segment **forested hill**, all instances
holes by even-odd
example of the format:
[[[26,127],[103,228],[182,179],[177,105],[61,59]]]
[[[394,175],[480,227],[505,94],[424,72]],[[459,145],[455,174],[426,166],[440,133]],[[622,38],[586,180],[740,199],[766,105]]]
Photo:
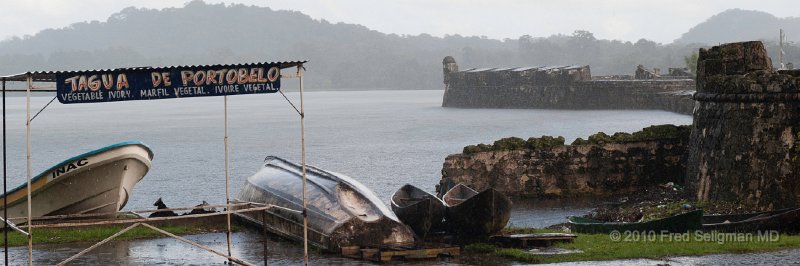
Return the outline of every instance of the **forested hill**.
[[[712,45],[722,43],[751,40],[761,40],[778,41],[779,29],[783,28],[786,34],[791,39],[797,40],[800,35],[800,18],[795,17],[785,18],[778,18],[771,14],[759,11],[755,11],[736,9],[731,9],[720,13],[699,24],[692,28],[675,41],[679,43],[702,43]]]
[[[299,12],[276,11],[269,8],[239,5],[207,4],[201,1],[194,1],[181,8],[151,9],[126,8],[102,22],[77,23],[64,28],[45,30],[31,36],[0,41],[0,75],[36,70],[115,68],[133,66],[190,65],[264,61],[309,60],[307,80],[309,89],[442,89],[441,61],[444,56],[453,55],[461,67],[557,65],[590,64],[593,74],[632,74],[639,63],[649,67],[684,67],[684,57],[697,50],[698,44],[674,44],[664,45],[642,39],[635,43],[597,39],[589,32],[576,30],[573,34],[545,37],[522,36],[518,39],[495,40],[482,37],[447,36],[443,38],[428,35],[402,36],[378,32],[359,25],[315,20]]]

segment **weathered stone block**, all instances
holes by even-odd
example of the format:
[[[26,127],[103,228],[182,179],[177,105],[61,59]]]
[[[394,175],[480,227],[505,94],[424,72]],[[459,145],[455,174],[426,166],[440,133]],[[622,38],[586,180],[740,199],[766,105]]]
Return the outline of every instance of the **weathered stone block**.
[[[698,92],[713,92],[708,89],[719,89],[713,85],[706,82],[713,76],[720,75],[742,75],[758,71],[773,71],[771,59],[767,55],[766,50],[761,42],[755,41],[753,42],[732,43],[713,47],[709,49],[700,49],[699,58],[698,57],[697,84]],[[725,87],[730,88],[730,86]]]

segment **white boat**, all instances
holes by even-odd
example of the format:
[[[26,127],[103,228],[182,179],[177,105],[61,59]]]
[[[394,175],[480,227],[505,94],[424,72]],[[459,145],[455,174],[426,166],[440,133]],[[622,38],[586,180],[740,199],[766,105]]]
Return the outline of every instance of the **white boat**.
[[[97,214],[101,217],[115,217],[117,211],[124,207],[136,183],[140,181],[149,170],[153,154],[149,147],[138,141],[127,141],[101,148],[70,158],[32,178],[31,183],[32,217],[74,214]],[[2,213],[2,198],[8,197],[8,218],[20,222],[20,218],[27,218],[27,193],[26,184],[24,183],[0,197],[0,213]]]
[[[398,219],[373,192],[357,181],[345,175],[324,170],[311,166],[307,166],[308,236],[309,244],[330,252],[339,252],[341,247],[357,245],[362,246],[377,247],[414,244],[414,234],[409,227],[401,223]],[[238,216],[250,222],[260,226],[266,225],[267,230],[291,240],[303,241],[303,219],[301,211],[303,204],[303,187],[301,166],[277,157],[270,156],[266,158],[264,167],[248,179],[236,199],[241,202],[252,202],[276,206],[261,213],[246,213]]]

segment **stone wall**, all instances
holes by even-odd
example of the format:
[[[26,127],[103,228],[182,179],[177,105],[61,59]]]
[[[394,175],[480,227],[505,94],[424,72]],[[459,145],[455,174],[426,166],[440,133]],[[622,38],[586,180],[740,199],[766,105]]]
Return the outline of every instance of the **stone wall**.
[[[445,92],[442,107],[470,108],[517,108],[591,110],[602,109],[656,109],[691,115],[694,107],[694,101],[691,97],[695,84],[694,80],[599,80],[576,82],[566,86],[554,85],[547,86],[522,84],[518,85],[489,85],[448,88]]]
[[[698,62],[697,91],[694,99],[698,102],[694,117],[691,146],[687,164],[687,176],[689,188],[700,201],[727,201],[761,209],[771,209],[800,205],[800,162],[798,144],[800,129],[800,71],[775,71],[763,45],[759,42],[745,42],[716,46],[710,49],[701,49]]]
[[[689,138],[688,127],[658,126],[673,132],[671,136],[654,136],[646,131],[642,140],[614,142],[610,144],[607,140],[620,137],[597,134],[590,137],[589,141],[575,141],[592,144],[570,145],[548,145],[540,147],[538,139],[532,138],[527,141],[528,145],[522,144],[500,146],[502,144],[470,146],[465,148],[465,153],[451,155],[446,158],[443,166],[442,175],[437,191],[442,194],[455,184],[464,183],[478,191],[491,187],[512,196],[523,197],[603,196],[636,191],[644,187],[671,182],[682,183],[685,172],[685,160],[686,144]]]
[[[690,95],[695,91],[695,81],[690,79],[622,80],[592,80],[589,66],[537,67],[497,69],[475,69],[460,71],[454,59],[448,56],[443,61],[443,69],[445,88],[442,106],[461,108],[520,108],[543,109],[654,109],[670,111],[685,114],[691,114],[695,104]]]

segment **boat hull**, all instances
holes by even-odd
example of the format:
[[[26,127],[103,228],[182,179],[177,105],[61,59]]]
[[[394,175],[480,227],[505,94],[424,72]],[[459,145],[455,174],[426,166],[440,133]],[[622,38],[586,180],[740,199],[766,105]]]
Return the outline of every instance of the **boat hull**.
[[[568,218],[571,230],[580,233],[588,233],[607,234],[613,231],[622,232],[628,231],[647,232],[653,231],[658,233],[665,232],[681,233],[693,230],[697,230],[701,229],[701,222],[703,215],[702,210],[698,210],[661,219],[644,222],[634,223],[612,223],[579,217],[573,216]]]
[[[443,227],[443,221],[446,210],[444,203],[433,195],[411,185],[405,185],[394,194],[392,198],[391,205],[392,210],[403,223],[411,227],[418,236],[425,238],[432,229]]]
[[[149,170],[151,165],[152,153],[144,144],[134,142],[117,144],[74,157],[46,171],[32,179],[31,191],[31,217],[76,214],[100,214],[99,217],[111,218],[115,216],[117,211],[124,207],[136,183],[140,181]],[[8,194],[8,217],[16,221],[27,217],[27,189],[24,184]]]
[[[446,214],[446,227],[460,235],[478,237],[485,237],[502,230],[507,224],[510,218],[511,208],[512,203],[508,197],[494,189],[489,188],[456,204],[450,204],[454,202],[445,200],[448,204]]]
[[[777,231],[783,233],[791,233],[793,234],[800,233],[800,208],[792,208],[773,211],[734,215],[711,215],[703,216],[702,223],[702,230],[707,231],[732,232],[754,232]]]
[[[359,183],[349,177],[309,166],[307,170],[308,234],[309,243],[328,252],[340,252],[340,247],[353,245],[366,246],[381,246],[402,245],[414,242],[414,235],[410,228],[400,222],[372,192],[367,190]],[[265,226],[267,230],[292,240],[303,241],[303,233],[302,200],[302,176],[300,166],[276,157],[268,157],[263,168],[248,179],[237,197],[237,201],[276,205],[265,212],[244,213],[238,216],[254,224]]]

